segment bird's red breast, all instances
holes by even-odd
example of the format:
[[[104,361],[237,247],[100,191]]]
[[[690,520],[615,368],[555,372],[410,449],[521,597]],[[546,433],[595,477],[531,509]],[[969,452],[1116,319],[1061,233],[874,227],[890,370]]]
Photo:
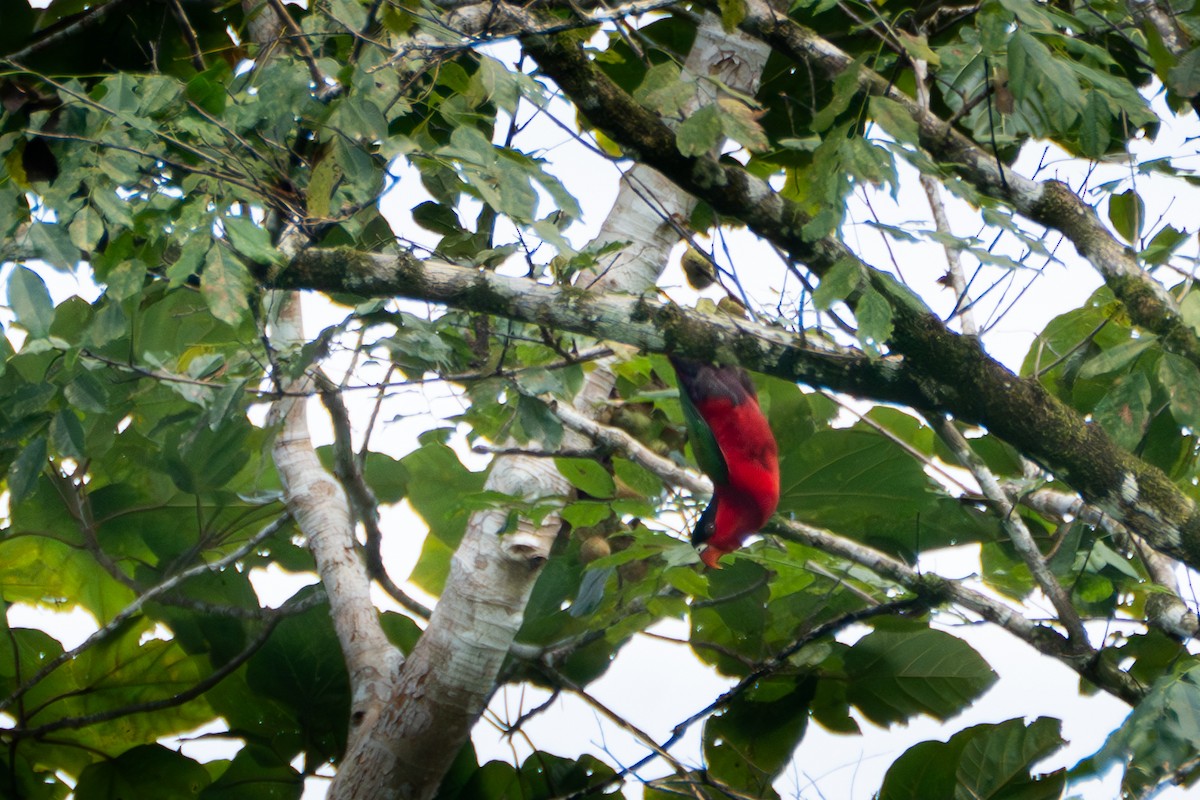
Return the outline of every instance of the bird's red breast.
[[[760,529],[777,509],[780,491],[777,444],[769,425],[759,406],[754,385],[745,370],[735,366],[717,366],[681,359],[672,359],[681,386],[710,430],[724,461],[724,481],[714,475],[714,511],[710,505],[693,535],[693,541],[706,547],[701,557],[705,564],[715,567],[720,556],[737,549],[747,537]]]

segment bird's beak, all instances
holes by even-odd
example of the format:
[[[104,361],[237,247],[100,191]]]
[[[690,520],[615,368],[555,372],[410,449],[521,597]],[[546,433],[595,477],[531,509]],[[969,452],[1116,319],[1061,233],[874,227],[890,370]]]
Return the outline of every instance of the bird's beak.
[[[727,552],[709,545],[700,554],[701,561],[712,569],[721,569],[719,562],[720,557]]]

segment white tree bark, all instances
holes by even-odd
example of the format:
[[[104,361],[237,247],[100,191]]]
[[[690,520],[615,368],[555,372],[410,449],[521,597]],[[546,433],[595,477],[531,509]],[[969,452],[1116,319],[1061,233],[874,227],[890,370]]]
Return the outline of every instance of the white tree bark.
[[[273,458],[283,483],[286,505],[307,542],[328,597],[335,630],[349,673],[352,699],[348,749],[354,747],[364,732],[373,731],[376,721],[393,697],[403,655],[387,639],[370,596],[370,579],[358,546],[348,500],[342,485],[324,469],[317,456],[308,431],[306,395],[313,383],[306,375],[285,385],[286,394],[272,406],[268,424],[281,426],[273,444]],[[304,342],[299,294],[276,292],[280,306],[274,320],[272,340],[278,350],[289,351]]]

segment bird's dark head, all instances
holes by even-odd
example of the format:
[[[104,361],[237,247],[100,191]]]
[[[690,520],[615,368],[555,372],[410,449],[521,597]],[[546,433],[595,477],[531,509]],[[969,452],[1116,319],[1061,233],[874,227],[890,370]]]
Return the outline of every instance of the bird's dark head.
[[[716,533],[716,524],[718,504],[715,494],[710,503],[702,513],[692,532],[691,541],[694,546],[702,549],[700,555],[702,561],[707,565],[715,569],[721,568],[716,561],[729,550],[715,544],[711,541]]]
[[[699,547],[709,541],[716,532],[716,523],[718,503],[716,496],[714,496],[699,518],[691,534],[691,542],[694,546]]]

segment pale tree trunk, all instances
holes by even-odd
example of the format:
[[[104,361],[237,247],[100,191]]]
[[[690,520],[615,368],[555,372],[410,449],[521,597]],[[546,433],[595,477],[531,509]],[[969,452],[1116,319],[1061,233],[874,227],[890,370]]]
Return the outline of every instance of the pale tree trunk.
[[[336,633],[349,672],[352,696],[350,732],[369,725],[391,698],[403,655],[386,638],[370,595],[370,579],[360,553],[348,499],[342,485],[321,465],[309,436],[306,413],[313,380],[306,375],[281,387],[286,393],[271,409],[269,424],[280,426],[273,445],[273,459],[283,484],[287,508],[306,540],[328,597]],[[297,351],[304,342],[299,293],[274,292],[270,297],[279,307],[273,318],[272,342],[277,349]]]
[[[498,673],[521,624],[528,597],[562,524],[556,513],[536,525],[525,519],[500,535],[507,518],[503,511],[479,511],[470,518],[464,538],[453,558],[447,585],[421,638],[401,671],[396,699],[384,709],[372,729],[353,737],[330,795],[336,800],[351,798],[428,798],[434,795],[448,767],[467,738],[493,692]],[[653,170],[636,165],[622,182],[618,199],[597,239],[632,243],[592,276],[582,276],[583,286],[637,294],[652,289],[679,235],[674,220],[686,219],[695,202]],[[742,34],[724,34],[716,17],[706,15],[684,69],[702,78],[695,108],[711,101],[721,83],[743,93],[754,93],[769,50]],[[494,461],[485,488],[529,500],[569,494],[571,488],[549,459],[502,455]],[[584,387],[573,401],[577,410],[590,415],[608,399],[615,378],[603,362],[588,373]],[[566,432],[563,446],[579,446],[578,434]]]

